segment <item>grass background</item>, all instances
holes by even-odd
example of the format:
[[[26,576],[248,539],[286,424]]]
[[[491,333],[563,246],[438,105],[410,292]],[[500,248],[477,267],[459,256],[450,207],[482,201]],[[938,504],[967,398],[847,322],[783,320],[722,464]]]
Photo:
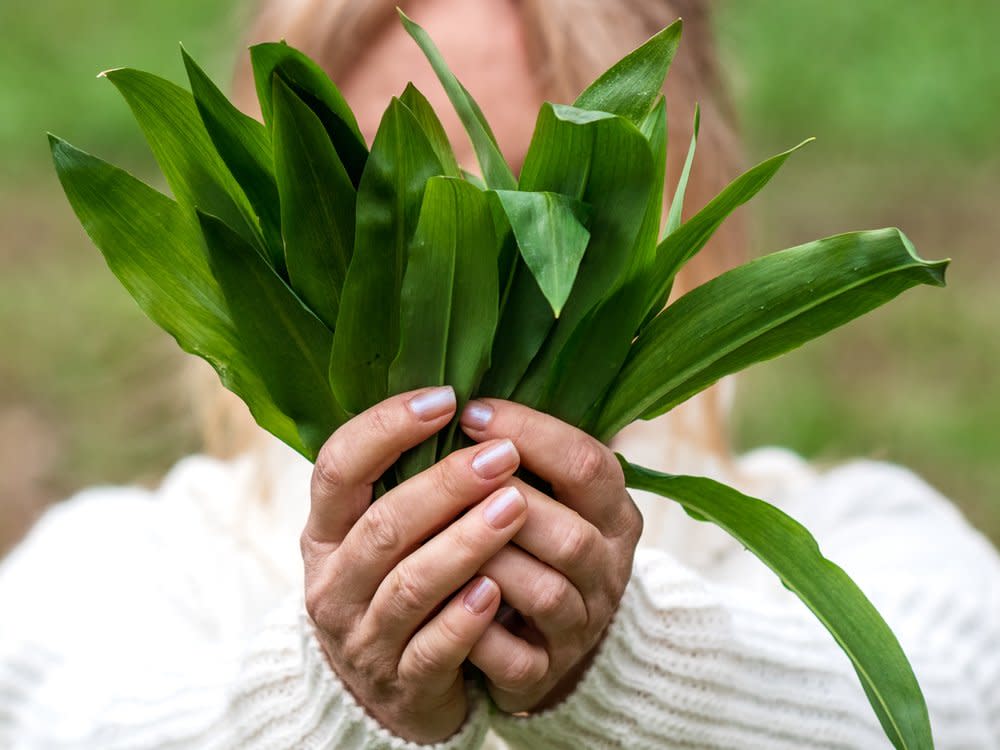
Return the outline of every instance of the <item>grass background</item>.
[[[843,230],[898,225],[906,230],[926,258],[953,257],[948,290],[916,289],[891,305],[776,362],[759,366],[745,375],[734,425],[739,449],[770,442],[786,445],[824,464],[860,454],[905,463],[944,490],[993,540],[1000,540],[1000,453],[996,271],[995,237],[1000,235],[1000,158],[996,145],[1000,108],[1000,61],[990,31],[1000,28],[1000,5],[993,0],[874,0],[853,5],[808,0],[729,0],[718,5],[720,43],[743,122],[749,164],[814,134],[819,140],[795,158],[754,204],[755,246],[761,253]],[[96,71],[125,64],[184,81],[176,42],[181,39],[217,80],[228,80],[245,21],[231,0],[177,0],[165,6],[112,0],[39,0],[0,5],[0,91],[0,352],[0,551],[44,505],[90,483],[151,480],[198,443],[174,344],[141,315],[90,245],[61,194],[49,161],[44,134],[48,129],[149,179],[156,179],[152,162],[125,106]]]

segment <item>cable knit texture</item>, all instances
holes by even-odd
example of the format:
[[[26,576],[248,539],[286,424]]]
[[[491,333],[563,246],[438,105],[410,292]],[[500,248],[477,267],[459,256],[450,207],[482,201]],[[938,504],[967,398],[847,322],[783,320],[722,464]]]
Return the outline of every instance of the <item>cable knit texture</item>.
[[[0,567],[0,748],[371,748],[389,750],[418,747],[387,732],[352,698],[325,661],[303,608],[297,538],[307,509],[309,465],[275,445],[267,456],[220,462],[197,456],[181,461],[156,492],[96,487],[51,510]],[[458,734],[434,747],[442,750],[480,748],[762,748],[889,748],[847,658],[809,612],[752,556],[712,527],[697,523],[661,499],[635,493],[648,521],[630,585],[594,663],[569,699],[550,710],[527,718],[502,715],[474,688],[471,712]],[[1000,563],[994,550],[946,501],[911,473],[887,464],[860,461],[820,475],[786,451],[764,450],[741,459],[736,474],[742,489],[774,501],[813,530],[828,557],[840,563],[869,595],[898,635],[924,688],[938,750],[1000,748]],[[643,460],[639,447],[629,457]]]

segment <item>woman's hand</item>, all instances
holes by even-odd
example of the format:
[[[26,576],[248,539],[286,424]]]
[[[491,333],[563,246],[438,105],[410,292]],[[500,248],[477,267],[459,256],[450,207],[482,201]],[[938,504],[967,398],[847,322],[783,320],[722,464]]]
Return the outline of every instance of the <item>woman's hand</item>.
[[[397,486],[371,505],[373,483],[407,450],[444,427],[455,413],[455,394],[449,387],[410,392],[388,399],[344,424],[324,445],[313,472],[311,511],[301,539],[305,570],[306,607],[331,666],[361,704],[388,729],[402,738],[424,743],[445,739],[460,728],[467,711],[462,665],[477,642],[489,628],[501,600],[497,582],[475,574],[487,561],[503,548],[524,524],[527,504],[519,490],[506,486],[520,461],[512,441],[500,439],[455,452],[431,468]]]
[[[622,469],[610,450],[591,436],[557,419],[512,402],[488,399],[470,402],[462,416],[463,430],[478,443],[509,437],[518,449],[524,467],[550,485],[555,499],[515,479],[509,483],[520,490],[528,501],[528,520],[513,538],[514,544],[504,547],[479,570],[500,585],[504,599],[526,620],[511,631],[498,623],[492,623],[472,650],[469,659],[486,674],[490,694],[501,711],[514,712],[538,710],[554,705],[572,691],[590,662],[629,581],[635,548],[642,530],[642,517],[625,488]]]

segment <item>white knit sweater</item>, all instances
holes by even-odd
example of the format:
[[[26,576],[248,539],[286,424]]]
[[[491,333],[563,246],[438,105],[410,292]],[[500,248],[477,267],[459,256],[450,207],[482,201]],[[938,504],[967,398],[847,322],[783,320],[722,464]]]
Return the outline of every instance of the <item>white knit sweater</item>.
[[[297,539],[307,508],[308,464],[276,446],[267,455],[269,484],[261,485],[260,457],[223,462],[195,456],[181,461],[155,492],[131,488],[94,488],[51,510],[0,567],[0,749],[37,750],[48,748],[377,748],[385,750],[415,747],[384,730],[356,703],[325,662],[303,610]],[[755,559],[712,527],[689,519],[665,501],[636,494],[648,521],[631,583],[593,665],[570,698],[552,710],[524,719],[493,712],[478,692],[463,729],[437,748],[677,748],[785,749],[889,747],[847,659],[809,612]],[[779,504],[813,530],[827,554],[854,577],[894,628],[924,688],[939,750],[1000,748],[1000,563],[995,552],[942,497],[908,471],[889,465],[860,461],[820,475],[788,452],[766,449],[739,461],[740,485]],[[623,446],[632,459],[658,464],[646,441]]]

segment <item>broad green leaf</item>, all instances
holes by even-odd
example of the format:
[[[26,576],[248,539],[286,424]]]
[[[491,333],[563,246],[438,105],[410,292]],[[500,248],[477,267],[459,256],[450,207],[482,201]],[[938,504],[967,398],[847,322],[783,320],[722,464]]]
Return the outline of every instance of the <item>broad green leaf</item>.
[[[388,369],[399,348],[399,314],[400,294],[409,246],[417,225],[425,184],[430,177],[443,174],[443,169],[430,142],[411,111],[397,99],[393,99],[382,119],[358,191],[355,248],[344,286],[330,365],[330,378],[336,398],[350,412],[357,413],[388,397]]]
[[[646,323],[662,310],[667,303],[674,278],[682,266],[703,248],[725,219],[737,208],[748,202],[770,181],[791,154],[813,140],[808,139],[795,147],[762,162],[738,177],[696,214],[665,237],[658,247],[648,286],[651,292],[648,298]]]
[[[253,45],[250,49],[251,62],[258,96],[264,121],[270,127],[272,123],[272,78],[276,72],[299,98],[309,106],[324,125],[341,161],[355,186],[359,183],[369,153],[353,112],[339,90],[323,70],[307,56],[283,42]]]
[[[177,201],[191,210],[197,208],[218,216],[263,254],[267,251],[258,220],[245,195],[220,157],[206,131],[192,95],[175,84],[151,74],[128,68],[118,68],[102,74],[119,90],[134,114]]]
[[[628,487],[651,492],[676,501],[694,517],[710,522],[726,531],[778,575],[785,587],[797,595],[827,629],[850,660],[873,707],[890,741],[898,750],[932,750],[933,742],[926,703],[910,664],[894,634],[873,605],[848,575],[837,565],[824,557],[815,540],[803,526],[773,506],[707,478],[663,474],[631,464],[619,455]]]
[[[292,287],[315,314],[333,331],[336,324],[342,290],[354,245],[356,192],[320,120],[276,74],[274,80],[272,125],[275,169],[280,197],[282,233],[289,279]]]
[[[50,135],[50,143],[56,170],[71,206],[111,270],[148,317],[175,339],[181,348],[208,361],[216,371],[224,385],[244,400],[258,424],[301,453],[306,453],[293,422],[274,405],[267,390],[240,347],[238,336],[222,293],[209,268],[200,229],[194,215],[170,199],[121,170]]]
[[[590,242],[579,269],[572,293],[547,339],[514,392],[513,400],[534,404],[546,411],[553,368],[574,332],[588,314],[621,284],[633,260],[633,249],[646,214],[655,170],[650,145],[639,129],[621,117],[556,105],[545,105],[540,121],[549,118],[552,128],[541,124],[529,150],[530,158],[536,146],[550,151],[537,160],[526,158],[521,190],[550,190],[577,198],[590,206]],[[583,143],[567,136],[572,129],[583,132]]]
[[[772,254],[725,273],[686,294],[661,313],[637,338],[625,365],[610,390],[593,433],[605,440],[638,417],[649,419],[663,413],[722,378],[757,362],[773,358],[829,331],[877,307],[918,283],[942,286],[948,261],[928,262],[919,258],[909,240],[896,228],[838,235]]]
[[[692,136],[687,156],[672,199],[664,232],[668,235],[677,229],[681,224],[684,199],[696,149],[700,126],[700,107],[696,102],[695,109]]]
[[[278,193],[275,179],[270,139],[265,127],[256,120],[244,114],[233,105],[182,47],[181,51],[195,102],[206,130],[218,154],[240,186],[258,218],[271,265],[285,275]]]
[[[661,94],[666,76],[680,40],[682,29],[682,21],[678,19],[614,65],[589,86],[577,99],[573,106],[583,109],[607,112],[624,117],[638,126],[642,123]]]
[[[459,411],[471,396],[488,364],[497,316],[497,276],[496,241],[490,209],[485,193],[464,181],[447,177],[434,177],[428,181],[417,227],[412,243],[401,295],[399,352],[389,369],[389,391],[395,393],[431,385],[451,385],[455,390]],[[400,480],[424,470],[436,461],[439,436],[435,435],[407,454],[400,463]]]
[[[585,226],[586,207],[577,200],[552,192],[502,191],[494,191],[511,226],[523,259],[552,308],[557,319],[571,291],[577,272],[590,238],[590,233]]]
[[[620,284],[582,319],[559,354],[548,374],[545,386],[545,410],[571,424],[584,424],[586,415],[600,403],[608,387],[622,367],[644,311],[650,268],[654,258],[662,214],[663,188],[666,165],[667,131],[665,99],[661,96],[658,103],[639,127],[649,143],[654,159],[654,170],[646,211]]]
[[[424,386],[449,384],[455,388],[459,411],[472,394],[488,364],[498,305],[496,242],[491,211],[486,194],[462,180],[437,176],[428,181],[401,291],[399,351],[389,370],[389,392],[396,393]],[[402,479],[421,471],[435,462],[439,440],[436,435],[404,456],[400,465]]]
[[[461,177],[462,173],[450,144],[444,128],[429,102],[424,96],[412,83],[408,83],[399,100],[409,108],[411,112],[420,124],[444,170],[445,175],[453,177]]]
[[[450,70],[436,45],[422,28],[399,10],[399,14],[405,28],[424,53],[434,70],[467,131],[477,156],[486,185],[491,188],[512,190],[517,188],[517,181],[501,153],[494,135],[479,106]]]
[[[243,240],[217,219],[200,212],[198,216],[208,253],[209,265],[223,292],[243,349],[252,368],[259,374],[274,402],[295,424],[307,457],[314,462],[322,445],[347,418],[333,398],[327,381],[327,372],[332,336],[324,324],[301,302],[287,285],[259,255],[249,252]]]

